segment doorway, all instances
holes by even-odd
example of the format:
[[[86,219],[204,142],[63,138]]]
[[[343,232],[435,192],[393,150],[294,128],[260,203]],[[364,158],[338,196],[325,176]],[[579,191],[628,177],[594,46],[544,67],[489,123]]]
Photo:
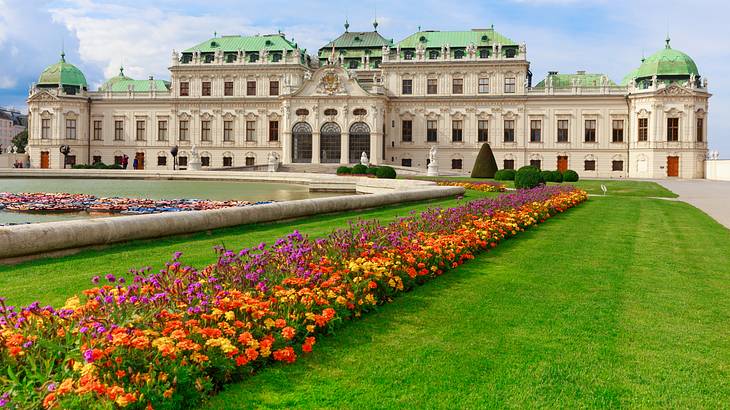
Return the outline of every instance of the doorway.
[[[137,152],[135,155],[135,159],[137,162],[137,170],[144,170],[144,153],[142,152]]]
[[[566,156],[558,156],[557,159],[557,170],[561,172],[567,171],[568,167],[568,157]]]
[[[50,160],[49,159],[49,152],[47,151],[42,151],[41,154],[40,161],[40,165],[42,169],[48,169],[49,167]]]
[[[670,177],[678,177],[679,175],[679,157],[677,156],[668,156],[667,159],[667,176]]]

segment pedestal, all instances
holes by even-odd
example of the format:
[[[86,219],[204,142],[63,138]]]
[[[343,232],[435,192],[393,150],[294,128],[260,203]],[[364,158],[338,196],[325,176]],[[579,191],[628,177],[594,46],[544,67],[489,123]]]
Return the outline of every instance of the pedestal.
[[[427,168],[427,176],[439,176],[439,173],[438,164],[434,161],[430,163],[429,164]]]
[[[199,161],[192,161],[188,163],[187,170],[190,170],[197,171],[201,170],[201,162]]]
[[[267,171],[270,172],[277,172],[279,164],[278,161],[268,162],[268,167]]]

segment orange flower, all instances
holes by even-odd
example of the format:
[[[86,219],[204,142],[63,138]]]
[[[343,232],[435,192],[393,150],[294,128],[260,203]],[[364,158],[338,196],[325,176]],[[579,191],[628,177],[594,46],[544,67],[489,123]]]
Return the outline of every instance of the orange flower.
[[[286,325],[286,321],[283,319],[277,319],[275,322],[275,327],[280,328],[280,329],[285,327]]]
[[[257,350],[253,348],[249,348],[245,350],[246,357],[251,361],[253,361],[257,359],[259,354]]]
[[[163,396],[164,398],[168,398],[172,397],[172,396],[174,392],[174,388],[170,388],[164,391]]]
[[[294,328],[290,327],[286,327],[282,329],[282,336],[287,340],[292,340],[295,335],[296,331]]]

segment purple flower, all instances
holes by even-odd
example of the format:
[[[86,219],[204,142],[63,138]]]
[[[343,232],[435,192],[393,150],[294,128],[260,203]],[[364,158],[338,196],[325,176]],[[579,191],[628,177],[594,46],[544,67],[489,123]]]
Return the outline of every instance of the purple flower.
[[[10,396],[7,392],[0,396],[0,407],[4,407],[6,405],[10,402]]]
[[[48,391],[51,392],[55,391],[55,390],[57,386],[55,382],[53,382],[49,384],[47,388]]]
[[[81,332],[82,334],[87,332],[88,331],[88,327],[86,326],[82,326],[79,330],[80,334]]]
[[[100,277],[98,276],[94,276],[91,281],[93,282],[91,283],[98,284],[100,280]]]
[[[92,363],[93,361],[93,350],[89,349],[87,349],[83,354],[83,356],[87,363]]]
[[[107,281],[112,283],[116,281],[116,277],[112,274],[111,273],[106,275],[105,276],[105,277]]]

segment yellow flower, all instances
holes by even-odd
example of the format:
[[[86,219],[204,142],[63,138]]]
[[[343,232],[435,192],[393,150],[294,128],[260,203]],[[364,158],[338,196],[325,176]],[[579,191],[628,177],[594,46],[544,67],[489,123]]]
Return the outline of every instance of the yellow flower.
[[[229,311],[225,313],[225,316],[226,320],[231,321],[235,320],[235,316],[234,312],[230,311]]]

